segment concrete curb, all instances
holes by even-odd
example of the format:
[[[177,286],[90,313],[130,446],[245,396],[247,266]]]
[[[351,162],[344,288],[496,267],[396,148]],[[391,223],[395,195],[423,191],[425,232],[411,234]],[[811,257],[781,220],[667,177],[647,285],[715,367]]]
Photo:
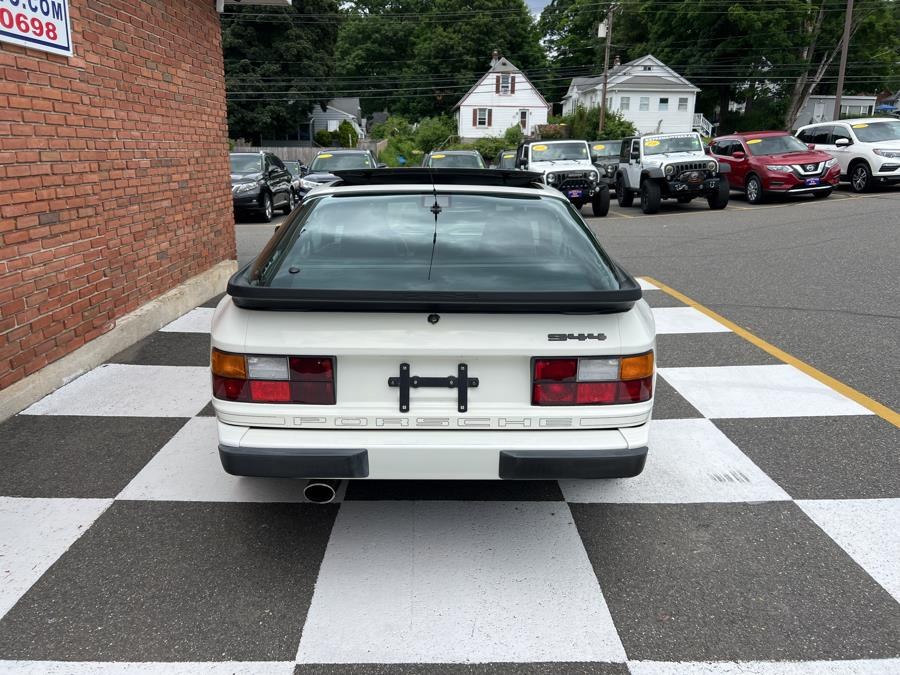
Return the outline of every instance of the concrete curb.
[[[0,422],[19,412],[53,391],[102,363],[120,351],[140,340],[212,297],[224,291],[228,278],[237,270],[237,261],[229,260],[219,263],[207,271],[193,277],[171,290],[117,320],[113,329],[11,386],[0,394]]]

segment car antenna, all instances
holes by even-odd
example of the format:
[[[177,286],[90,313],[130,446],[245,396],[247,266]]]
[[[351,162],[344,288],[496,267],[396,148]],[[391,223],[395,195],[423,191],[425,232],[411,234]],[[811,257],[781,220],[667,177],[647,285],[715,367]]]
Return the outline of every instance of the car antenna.
[[[436,245],[437,231],[437,222],[438,216],[442,211],[438,199],[433,171],[429,168],[429,174],[431,178],[434,202],[430,209],[430,210],[434,216],[434,225],[432,246],[427,279],[429,282],[430,279]]]

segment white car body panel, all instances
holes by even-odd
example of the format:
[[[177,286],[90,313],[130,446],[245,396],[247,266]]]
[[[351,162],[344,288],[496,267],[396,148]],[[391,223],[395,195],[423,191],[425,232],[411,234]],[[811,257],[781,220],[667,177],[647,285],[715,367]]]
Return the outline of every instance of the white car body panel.
[[[833,144],[813,144],[814,148],[828,153],[837,159],[841,168],[841,173],[844,178],[849,175],[851,163],[857,160],[863,160],[870,166],[871,174],[874,178],[885,178],[900,179],[900,167],[885,171],[880,170],[883,165],[895,166],[900,165],[900,157],[894,158],[888,158],[874,153],[875,149],[900,152],[900,139],[870,142],[861,141],[856,134],[854,125],[867,124],[876,124],[897,121],[893,118],[860,118],[818,123],[801,127],[796,131],[798,135],[802,132],[824,126],[839,127],[853,140],[853,144],[840,146]]]
[[[279,311],[241,308],[227,295],[218,305],[211,325],[212,348],[235,354],[334,357],[335,405],[261,403],[212,399],[218,420],[220,450],[269,453],[266,461],[293,453],[363,450],[367,453],[366,473],[353,478],[384,479],[499,479],[501,454],[507,451],[535,451],[544,456],[570,453],[645,451],[653,400],[626,404],[563,406],[532,406],[533,357],[628,356],[655,351],[655,325],[651,310],[642,299],[626,311],[592,314],[441,312],[438,322],[429,321],[427,312],[307,311]],[[517,194],[568,201],[564,195],[547,186],[522,188],[475,185],[406,185],[342,186],[338,184],[319,187],[310,196],[341,194],[460,192],[479,194]],[[401,363],[409,363],[411,376],[442,378],[457,375],[459,363],[467,364],[469,378],[478,378],[478,385],[467,388],[468,410],[460,413],[457,389],[432,387],[410,388],[409,412],[400,412],[399,388],[390,386],[387,379],[398,376]],[[549,339],[549,334],[566,334],[566,341]]]

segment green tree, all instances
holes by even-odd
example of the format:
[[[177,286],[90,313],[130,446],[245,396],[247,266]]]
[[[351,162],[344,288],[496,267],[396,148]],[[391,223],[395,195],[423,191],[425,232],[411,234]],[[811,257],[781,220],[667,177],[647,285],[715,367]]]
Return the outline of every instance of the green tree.
[[[330,13],[338,16],[339,6],[338,0],[304,0],[289,8],[241,7],[229,4],[221,17],[222,39],[228,102],[229,136],[258,142],[264,137],[283,137],[296,138],[300,129],[305,127],[307,116],[313,105],[328,99],[328,81],[332,74],[334,46],[337,38],[338,23],[308,19],[303,16]]]
[[[544,68],[545,57],[537,28],[524,0],[358,0],[349,4],[346,20],[342,24],[336,49],[336,80],[346,95],[361,95],[365,113],[386,109],[413,119],[447,114],[469,89],[488,69],[492,51],[497,50],[523,71]]]
[[[429,152],[434,149],[439,148],[454,138],[457,133],[457,126],[455,120],[446,116],[425,118],[420,121],[416,129],[414,138],[416,146],[424,152]]]
[[[573,76],[602,73],[604,44],[603,40],[597,37],[597,28],[607,9],[607,4],[598,3],[593,0],[552,0],[542,10],[538,24],[545,45],[550,56],[549,71],[549,80],[545,88],[550,101],[561,101]]]
[[[355,148],[357,144],[359,136],[352,124],[348,120],[343,120],[339,125],[337,132],[337,140],[341,147],[350,148]]]

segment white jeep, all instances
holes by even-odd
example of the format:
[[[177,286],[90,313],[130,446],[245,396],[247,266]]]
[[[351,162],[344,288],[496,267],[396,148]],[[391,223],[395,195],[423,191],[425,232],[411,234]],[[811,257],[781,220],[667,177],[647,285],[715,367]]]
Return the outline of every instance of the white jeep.
[[[517,150],[517,168],[541,174],[545,184],[562,192],[579,211],[584,204],[591,203],[593,215],[597,217],[607,216],[610,201],[608,181],[593,164],[588,143],[583,140],[547,140],[543,141],[531,141],[520,144]]]
[[[662,199],[676,199],[680,203],[687,203],[698,197],[705,197],[711,209],[722,209],[727,206],[730,192],[728,180],[721,175],[731,170],[727,164],[721,164],[706,154],[699,134],[693,132],[674,134],[656,134],[640,137],[626,138],[622,143],[619,166],[616,176],[616,193],[620,207],[632,206],[635,195],[639,195],[642,212],[649,214],[657,213]]]

